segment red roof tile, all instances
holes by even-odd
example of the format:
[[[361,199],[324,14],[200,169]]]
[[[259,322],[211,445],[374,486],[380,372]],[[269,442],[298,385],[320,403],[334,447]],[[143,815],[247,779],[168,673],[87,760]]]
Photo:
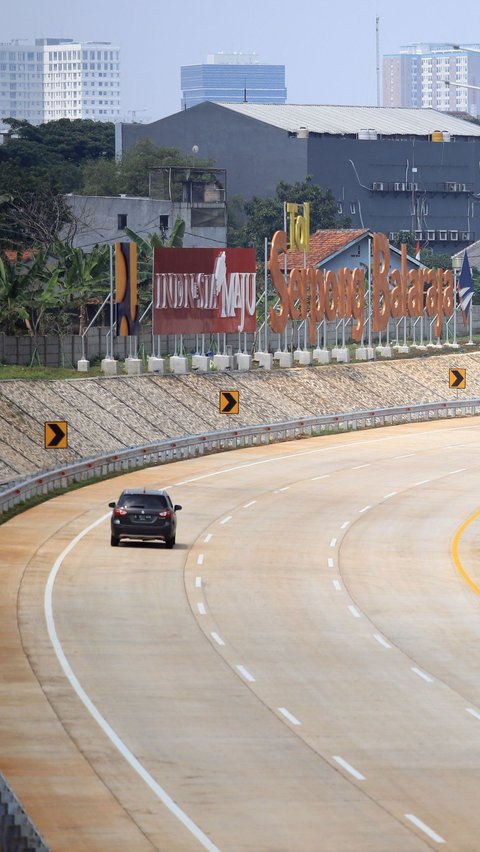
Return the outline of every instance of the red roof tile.
[[[310,235],[310,247],[307,256],[307,267],[315,267],[328,257],[336,252],[349,245],[360,237],[369,233],[368,229],[332,229],[330,230],[319,230]],[[297,267],[303,267],[304,263],[304,252],[297,250],[287,250],[287,262],[288,270]]]

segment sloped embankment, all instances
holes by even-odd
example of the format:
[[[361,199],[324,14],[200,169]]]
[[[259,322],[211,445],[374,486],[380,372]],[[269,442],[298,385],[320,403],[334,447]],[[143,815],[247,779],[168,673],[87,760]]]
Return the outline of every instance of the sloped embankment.
[[[64,381],[0,381],[0,483],[107,451],[149,443],[170,437],[214,431],[235,424],[239,426],[266,423],[337,412],[456,398],[457,392],[448,388],[448,373],[450,366],[467,368],[467,390],[461,392],[464,398],[480,397],[480,352],[452,354],[404,360],[291,369],[284,371],[239,373],[172,376],[145,375],[137,377],[88,378]],[[44,449],[44,421],[65,420],[69,425],[69,449],[54,451]],[[240,390],[240,414],[233,418],[218,413],[219,390]]]

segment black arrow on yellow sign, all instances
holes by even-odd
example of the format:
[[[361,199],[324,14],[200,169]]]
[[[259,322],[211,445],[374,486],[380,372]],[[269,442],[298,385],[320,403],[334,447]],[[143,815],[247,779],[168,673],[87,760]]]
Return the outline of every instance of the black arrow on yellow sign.
[[[220,413],[237,414],[239,413],[239,391],[234,390],[232,391],[221,391],[219,398],[219,409]]]
[[[63,449],[68,447],[68,423],[65,421],[50,421],[44,423],[45,431],[45,448],[50,448]]]
[[[466,385],[466,368],[454,368],[449,370],[449,387],[459,389],[465,389]]]

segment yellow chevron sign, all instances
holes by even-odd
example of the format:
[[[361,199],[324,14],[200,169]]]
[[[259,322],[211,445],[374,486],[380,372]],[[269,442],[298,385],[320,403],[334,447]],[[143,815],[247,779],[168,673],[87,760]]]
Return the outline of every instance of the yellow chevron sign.
[[[451,368],[449,371],[449,387],[459,389],[466,389],[466,368]]]
[[[68,423],[65,421],[50,421],[44,423],[44,430],[45,448],[63,449],[68,448]]]
[[[236,389],[231,391],[221,391],[219,397],[219,412],[229,414],[239,414],[239,399],[240,393]]]

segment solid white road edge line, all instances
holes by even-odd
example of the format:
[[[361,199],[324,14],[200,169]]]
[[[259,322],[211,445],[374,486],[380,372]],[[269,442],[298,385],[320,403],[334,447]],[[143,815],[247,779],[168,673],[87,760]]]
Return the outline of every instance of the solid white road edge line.
[[[334,760],[348,772],[354,777],[358,780],[366,780],[364,775],[363,775],[346,761],[342,757],[338,756],[333,756],[333,760]]]
[[[411,822],[433,840],[438,843],[446,843],[445,839],[440,836],[421,820],[413,814],[405,814],[405,818]]]
[[[88,526],[72,540],[56,559],[48,578],[45,589],[44,600],[44,610],[48,634],[59,663],[70,684],[81,701],[92,717],[119,752],[139,776],[168,809],[209,852],[221,852],[191,819],[171,798],[167,793],[148,772],[123,742],[100,713],[80,684],[67,659],[57,635],[53,614],[53,590],[56,578],[64,560],[82,538],[111,516],[107,513]]]

